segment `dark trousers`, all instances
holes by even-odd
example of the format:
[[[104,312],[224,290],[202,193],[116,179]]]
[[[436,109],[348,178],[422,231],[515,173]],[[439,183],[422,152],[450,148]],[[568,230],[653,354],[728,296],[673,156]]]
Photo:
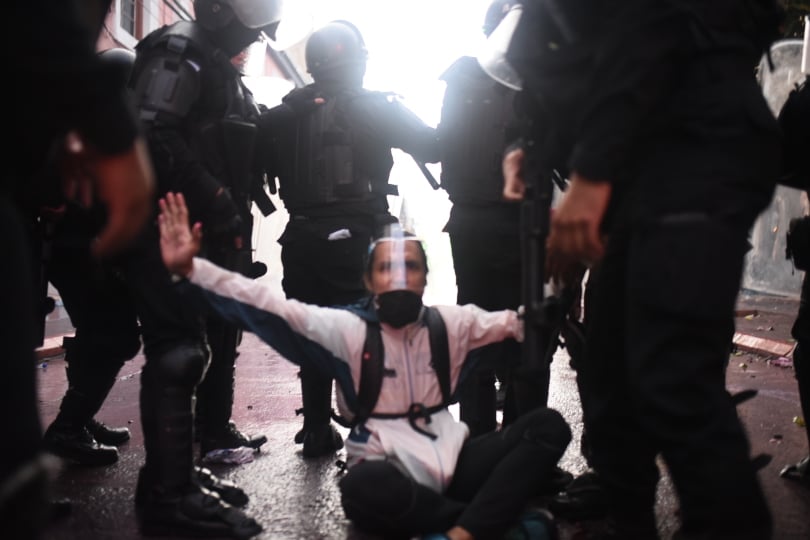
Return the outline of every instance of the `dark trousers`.
[[[140,487],[147,491],[154,486],[162,486],[155,491],[173,496],[183,492],[191,483],[193,460],[193,401],[196,387],[204,374],[208,359],[204,321],[206,313],[197,296],[185,292],[184,283],[174,284],[161,258],[156,227],[148,227],[123,262],[127,283],[131,288],[140,320],[146,361],[141,378],[140,409],[146,456]]]
[[[446,531],[457,525],[465,528],[477,538],[500,538],[519,517],[531,497],[536,495],[542,484],[548,479],[571,439],[570,429],[560,414],[553,410],[543,408],[527,413],[502,431],[492,432],[469,439],[462,448],[453,479],[446,492],[442,494],[415,482],[392,463],[380,460],[364,461],[352,467],[340,481],[342,504],[347,517],[359,528],[389,538],[409,538],[415,535]]]
[[[97,413],[111,389],[124,362],[134,357],[140,349],[140,331],[134,304],[122,276],[112,265],[104,264],[93,258],[88,249],[96,231],[83,212],[74,209],[69,211],[55,226],[51,259],[48,264],[48,278],[58,291],[75,330],[75,337],[66,344],[67,377],[69,385],[60,412],[60,420],[83,426]]]
[[[287,297],[311,304],[326,306],[349,304],[358,300],[367,294],[363,281],[366,254],[372,233],[370,225],[362,221],[330,219],[291,219],[280,241],[282,248],[281,256],[284,273],[282,286]],[[300,371],[305,429],[329,423],[331,414],[332,379],[313,368],[303,366]],[[328,241],[328,234],[344,228],[351,231],[351,237]]]
[[[579,367],[584,422],[588,435],[591,462],[610,491],[614,514],[620,522],[631,527],[624,534],[629,538],[657,538],[653,509],[659,475],[655,460],[659,453],[663,456],[681,502],[682,532],[707,534],[713,538],[769,538],[770,515],[749,456],[749,443],[725,385],[725,368],[734,328],[733,316],[747,245],[747,232],[756,215],[755,208],[734,224],[695,213],[637,228],[611,230],[608,250],[597,273],[593,298],[587,307],[589,321],[585,359]]]
[[[487,310],[517,309],[521,302],[521,265],[519,236],[515,234],[493,234],[478,231],[470,233],[450,232],[450,240],[456,277],[458,305],[473,304]],[[496,377],[507,389],[503,424],[508,425],[517,415],[512,390],[509,385],[513,370],[521,360],[521,345],[513,340],[506,340],[471,351],[469,360],[475,362],[476,368],[461,384],[458,393],[461,420],[469,425],[472,437],[496,429],[496,397],[495,386]]]

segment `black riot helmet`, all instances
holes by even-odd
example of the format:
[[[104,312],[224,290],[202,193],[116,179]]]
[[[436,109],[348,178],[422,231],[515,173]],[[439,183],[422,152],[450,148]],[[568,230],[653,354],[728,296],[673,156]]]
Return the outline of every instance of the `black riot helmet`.
[[[307,41],[305,49],[305,58],[307,70],[316,82],[327,81],[343,82],[362,85],[362,79],[365,74],[367,55],[367,50],[362,36],[356,26],[346,20],[337,20],[329,23],[314,32]]]
[[[264,32],[270,39],[275,39],[275,33],[281,17],[281,0],[194,0],[195,20],[204,28],[208,30],[214,42],[228,54],[234,56],[258,39],[260,33]]]
[[[490,5],[487,10],[482,28],[485,35],[489,36],[498,25],[510,9],[521,2],[514,0],[494,0]]]
[[[120,81],[121,86],[126,86],[129,80],[135,62],[136,56],[134,52],[128,49],[122,48],[111,48],[98,53],[99,58],[106,64],[110,66],[115,71],[115,75]]]

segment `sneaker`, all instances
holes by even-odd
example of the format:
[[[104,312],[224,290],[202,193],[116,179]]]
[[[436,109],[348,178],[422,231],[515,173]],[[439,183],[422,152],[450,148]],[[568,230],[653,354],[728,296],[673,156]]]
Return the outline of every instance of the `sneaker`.
[[[331,454],[339,450],[344,446],[343,439],[334,426],[330,424],[325,424],[309,429],[306,433],[303,440],[303,456],[309,458],[315,458]]]
[[[92,466],[104,466],[114,464],[118,459],[118,453],[117,448],[98,443],[84,426],[77,430],[53,424],[46,431],[43,438],[43,445],[46,451],[64,459],[81,465]]]
[[[145,536],[187,536],[235,538],[241,540],[246,540],[260,534],[263,529],[257,522],[242,511],[222,501],[219,495],[204,488],[196,488],[184,496],[161,499],[149,497],[136,507],[136,513],[141,534]]]
[[[247,505],[249,501],[247,494],[234,483],[216,476],[211,470],[203,467],[194,466],[192,480],[199,486],[207,489],[218,494],[223,501],[233,506],[239,507],[243,507]]]
[[[245,435],[238,430],[233,422],[229,422],[227,426],[221,432],[209,433],[203,433],[200,440],[201,450],[201,454],[205,455],[214,450],[244,447],[248,447],[257,450],[269,440],[263,435],[253,437],[249,437]]]
[[[522,515],[518,523],[507,532],[502,540],[558,540],[559,536],[558,529],[554,519],[551,513],[544,509],[535,509],[526,512]]]
[[[116,428],[112,428],[94,418],[87,423],[86,428],[98,443],[110,446],[120,446],[129,441],[131,437],[130,431],[127,427]]]

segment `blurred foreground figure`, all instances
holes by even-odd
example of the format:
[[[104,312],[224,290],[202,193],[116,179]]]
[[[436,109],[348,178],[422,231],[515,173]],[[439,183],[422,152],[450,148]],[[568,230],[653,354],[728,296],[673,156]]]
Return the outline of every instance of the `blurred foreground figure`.
[[[89,250],[96,256],[108,256],[122,250],[139,232],[148,215],[148,203],[153,189],[153,174],[144,142],[138,138],[136,124],[114,70],[100,61],[95,52],[95,41],[109,2],[55,1],[13,2],[14,31],[3,34],[4,63],[20,78],[9,90],[11,103],[5,123],[15,142],[3,147],[4,180],[0,186],[0,247],[5,263],[0,271],[0,342],[5,347],[0,369],[0,409],[5,430],[0,446],[0,530],[10,538],[38,538],[43,527],[47,524],[49,469],[41,447],[41,430],[37,401],[34,349],[41,343],[39,300],[35,291],[41,271],[35,267],[32,252],[40,239],[36,219],[43,193],[62,188],[67,196],[88,203],[96,197],[107,209],[106,221]],[[55,175],[51,167],[58,162],[65,170]],[[65,147],[69,135],[75,146],[69,150]],[[54,178],[64,184],[55,186]]]
[[[755,78],[754,67],[777,33],[781,13],[775,2],[629,0],[622,3],[526,1],[506,50],[506,59],[520,78],[526,106],[537,126],[530,146],[506,156],[506,196],[520,197],[522,186],[556,168],[570,179],[569,188],[551,219],[547,266],[552,278],[564,280],[574,265],[599,263],[589,307],[586,351],[578,373],[590,461],[609,494],[616,537],[627,539],[657,538],[654,504],[659,472],[655,459],[661,454],[673,479],[680,501],[681,527],[676,538],[766,539],[771,537],[771,517],[749,455],[750,446],[725,383],[725,370],[734,327],[734,307],[740,283],[749,230],[772,196],[780,164],[779,131]]]

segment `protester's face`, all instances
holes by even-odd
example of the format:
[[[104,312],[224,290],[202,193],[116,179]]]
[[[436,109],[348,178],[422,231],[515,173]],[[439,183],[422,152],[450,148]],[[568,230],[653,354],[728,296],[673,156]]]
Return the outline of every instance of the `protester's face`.
[[[366,275],[366,285],[372,294],[377,295],[393,290],[400,290],[405,289],[422,296],[426,285],[426,269],[424,257],[417,241],[407,241],[401,242],[379,242],[374,249],[370,273]]]

